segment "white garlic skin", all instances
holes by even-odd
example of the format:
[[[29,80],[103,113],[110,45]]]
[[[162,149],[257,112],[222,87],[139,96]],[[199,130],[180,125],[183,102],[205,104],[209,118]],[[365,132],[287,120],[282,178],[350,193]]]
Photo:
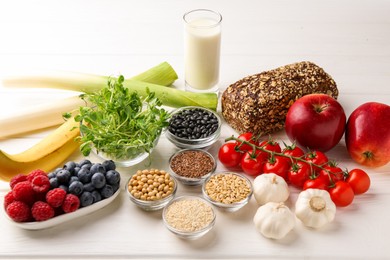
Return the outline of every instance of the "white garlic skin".
[[[314,189],[308,189],[301,192],[298,197],[295,206],[295,213],[298,219],[300,219],[305,226],[313,228],[320,228],[324,226],[330,222],[334,220],[336,212],[336,206],[331,199],[330,194],[326,190]],[[314,197],[319,200],[321,204],[321,207],[316,209],[311,203]]]
[[[289,190],[288,185],[284,179],[280,176],[273,173],[269,173],[265,174],[261,174],[254,179],[253,186],[253,194],[258,204],[259,205],[263,205],[269,202],[285,202],[288,198],[290,194]]]
[[[268,238],[275,239],[281,239],[285,237],[295,226],[295,217],[289,208],[282,203],[269,202],[264,205],[259,207],[254,217],[253,221],[257,230],[264,236]]]

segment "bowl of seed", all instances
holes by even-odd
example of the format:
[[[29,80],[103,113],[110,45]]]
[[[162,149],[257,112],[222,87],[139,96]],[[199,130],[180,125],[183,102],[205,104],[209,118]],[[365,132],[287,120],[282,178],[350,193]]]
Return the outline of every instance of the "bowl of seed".
[[[240,174],[231,172],[219,172],[221,173],[216,173],[204,181],[202,188],[202,193],[205,199],[217,207],[229,212],[237,211],[246,205],[250,200],[253,194],[253,187],[251,181],[246,177]]]
[[[209,109],[193,106],[188,106],[177,109],[172,112],[168,127],[165,133],[168,140],[169,140],[178,147],[182,149],[189,148],[205,148],[215,143],[219,138],[222,124],[219,116],[216,112]]]
[[[213,156],[209,152],[199,149],[184,149],[179,151],[178,151],[171,156],[169,160],[169,165],[171,174],[179,181],[184,184],[192,186],[201,185],[209,176],[213,174],[216,168],[217,163]]]
[[[161,209],[165,207],[174,197],[176,193],[177,187],[177,183],[174,177],[173,178],[170,174],[163,170],[151,169],[146,169],[144,170],[138,170],[129,180],[126,187],[127,193],[131,201],[135,203],[139,207],[147,211],[153,211]]]
[[[163,222],[169,231],[181,238],[193,240],[193,239],[197,239],[203,236],[212,229],[215,223],[216,215],[211,204],[202,198],[195,196],[181,196],[173,200],[164,208],[162,216],[163,216]]]

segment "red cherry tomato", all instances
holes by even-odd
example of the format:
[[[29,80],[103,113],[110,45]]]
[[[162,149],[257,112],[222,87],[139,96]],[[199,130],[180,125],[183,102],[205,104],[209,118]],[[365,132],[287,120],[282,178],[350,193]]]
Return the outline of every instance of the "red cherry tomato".
[[[281,153],[281,148],[278,142],[271,140],[264,140],[266,141],[262,141],[259,145],[261,147],[269,151],[273,151],[276,152]]]
[[[346,182],[350,185],[354,192],[354,194],[362,194],[366,192],[369,189],[370,185],[370,178],[366,172],[360,169],[354,169],[348,172],[348,176],[346,180]]]
[[[353,201],[354,197],[354,193],[352,188],[351,187],[347,182],[341,181],[335,182],[335,186],[329,189],[329,193],[333,202],[334,202],[336,206],[343,207],[350,205]]]
[[[241,161],[242,155],[242,154],[239,150],[236,145],[236,143],[230,142],[231,143],[226,143],[220,147],[218,154],[218,157],[221,163],[226,167],[237,167]]]
[[[267,154],[262,152],[258,150],[257,149],[255,153],[251,150],[246,152],[245,153],[241,160],[241,167],[243,171],[247,174],[252,176],[256,176],[262,173],[262,167],[264,163],[265,157],[266,159]]]
[[[313,152],[309,152],[305,157],[305,160],[309,162],[311,162],[317,165],[321,165],[319,166],[325,165],[328,161],[328,160],[327,156],[323,153],[319,151],[311,151]],[[314,166],[313,169],[313,171],[318,173],[321,169],[317,167]]]
[[[282,177],[287,181],[288,179],[288,173],[287,175],[290,165],[289,161],[287,158],[280,156],[273,156],[267,160],[263,166],[263,173],[274,173]]]
[[[299,188],[302,188],[306,180],[308,180],[311,172],[310,166],[306,163],[301,161],[298,161],[291,166],[289,171],[288,172],[288,179],[291,184]]]
[[[305,152],[299,147],[294,144],[287,146],[283,149],[282,153],[286,155],[295,157],[300,158],[304,156],[305,154]]]
[[[303,186],[303,190],[310,189],[318,189],[327,190],[328,187],[327,186],[326,182],[323,178],[319,177],[314,179],[309,179],[305,181]]]
[[[342,169],[336,166],[327,165],[323,167],[325,169],[323,169],[319,172],[319,176],[323,177],[326,181],[327,182],[327,186],[334,184],[339,181],[343,181],[344,179],[344,174]]]
[[[246,133],[244,133],[238,136],[239,139],[249,142],[255,145],[257,145],[257,142],[256,142],[254,137],[252,133],[248,132]],[[246,151],[253,150],[253,149],[250,145],[246,144],[241,143],[243,142],[237,141],[236,142],[237,145],[241,151]]]

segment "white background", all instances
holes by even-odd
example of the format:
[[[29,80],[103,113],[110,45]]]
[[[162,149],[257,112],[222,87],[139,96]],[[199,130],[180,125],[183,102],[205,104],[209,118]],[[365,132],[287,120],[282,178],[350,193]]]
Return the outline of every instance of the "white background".
[[[339,100],[348,115],[363,102],[374,101],[390,104],[390,1],[248,1],[183,1],[178,0],[110,1],[0,1],[0,77],[29,73],[49,73],[55,71],[71,71],[110,75],[123,74],[130,77],[164,61],[169,62],[180,76],[174,87],[184,88],[183,32],[182,15],[187,11],[198,8],[209,8],[220,12],[223,17],[221,72],[220,86],[222,90],[242,77],[298,61],[310,60],[322,67],[334,78],[340,91]],[[304,228],[298,220],[295,229],[284,240],[275,241],[266,239],[255,231],[252,219],[257,208],[254,200],[241,211],[234,213],[217,212],[217,221],[214,230],[201,239],[191,242],[180,240],[163,227],[161,212],[147,213],[135,207],[127,198],[124,192],[109,206],[95,213],[60,226],[42,231],[26,231],[12,225],[5,217],[2,209],[0,213],[0,258],[143,258],[227,258],[328,259],[332,257],[338,259],[390,259],[390,248],[388,244],[390,210],[389,206],[390,165],[375,169],[366,169],[372,178],[372,187],[368,193],[357,197],[350,207],[338,209],[335,221],[320,231]],[[23,89],[6,89],[0,86],[0,118],[8,117],[17,111],[76,94],[67,91]],[[0,141],[0,149],[12,153],[24,151],[53,129],[45,130]],[[167,159],[177,149],[163,137],[153,153],[153,167],[167,169]],[[343,140],[327,154],[330,158],[337,159],[342,167],[350,169],[359,167],[349,159]],[[224,125],[220,142],[209,149],[215,155],[224,138],[236,133],[229,126]],[[146,166],[142,165],[121,170],[125,182],[133,172]],[[179,186],[178,194],[200,194],[200,190]],[[0,198],[9,190],[6,182],[0,183]],[[292,188],[289,206],[294,204],[298,191]],[[274,135],[277,139],[288,141],[283,131]],[[68,159],[78,160],[82,158],[78,152]],[[220,164],[217,170],[225,170]]]

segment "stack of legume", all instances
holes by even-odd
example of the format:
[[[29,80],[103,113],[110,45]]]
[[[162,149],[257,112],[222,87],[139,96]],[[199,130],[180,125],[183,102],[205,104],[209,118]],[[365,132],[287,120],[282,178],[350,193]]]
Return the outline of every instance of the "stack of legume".
[[[173,115],[170,121],[168,129],[172,134],[178,137],[188,139],[194,139],[205,138],[213,134],[218,128],[219,123],[217,118],[212,112],[199,108],[193,108],[191,109],[186,109],[177,113]]]
[[[201,150],[185,150],[180,152],[176,155],[170,160],[170,166],[172,170],[177,174],[184,177],[193,178],[199,178],[209,173],[213,170],[215,166],[215,162],[213,158],[205,152]]]
[[[128,184],[128,189],[131,194],[136,198],[142,200],[149,201],[153,201],[157,200],[162,199],[168,196],[174,191],[175,184],[170,174],[162,170],[151,169],[149,170],[139,170],[133,175]]]

